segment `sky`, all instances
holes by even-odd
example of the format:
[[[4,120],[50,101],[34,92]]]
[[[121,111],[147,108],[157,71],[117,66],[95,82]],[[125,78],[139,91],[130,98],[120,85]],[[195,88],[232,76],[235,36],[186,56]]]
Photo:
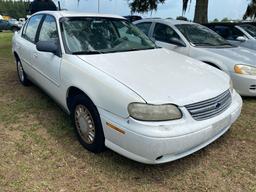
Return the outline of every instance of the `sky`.
[[[220,20],[226,17],[233,19],[241,19],[245,11],[249,1],[247,0],[209,0],[209,21],[213,20],[216,18]],[[178,16],[182,15],[182,0],[166,0],[165,4],[159,6],[157,11],[151,12],[147,14],[141,15],[144,17],[158,17],[165,18],[170,17],[175,18]],[[127,0],[99,0],[100,4],[100,13],[108,13],[122,15],[122,16],[130,14],[130,10],[128,6]],[[62,7],[72,11],[98,12],[98,0],[80,0],[79,6],[76,0],[60,0]],[[184,16],[191,20],[193,20],[195,5],[195,0],[192,0],[192,2]],[[53,0],[56,2],[59,0]]]

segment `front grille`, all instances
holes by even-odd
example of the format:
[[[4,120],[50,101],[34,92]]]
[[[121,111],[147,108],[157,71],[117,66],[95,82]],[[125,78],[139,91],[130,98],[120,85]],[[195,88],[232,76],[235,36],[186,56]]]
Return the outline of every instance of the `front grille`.
[[[228,90],[226,91],[220,95],[214,98],[200,102],[192,104],[185,106],[186,108],[195,120],[200,121],[204,120],[209,119],[218,115],[226,110],[230,105],[232,101],[231,92]]]

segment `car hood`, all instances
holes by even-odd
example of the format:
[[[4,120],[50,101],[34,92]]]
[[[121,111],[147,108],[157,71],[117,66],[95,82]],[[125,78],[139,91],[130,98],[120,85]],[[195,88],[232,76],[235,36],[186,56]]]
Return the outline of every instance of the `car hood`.
[[[222,72],[193,59],[165,49],[156,49],[152,50],[148,50],[127,52],[91,55],[80,55],[79,58],[98,69],[111,76],[115,79],[131,89],[143,98],[148,103],[156,104],[171,103],[182,106],[212,98],[226,91],[229,87],[229,77]]]
[[[249,65],[256,66],[256,51],[249,49],[241,47],[235,47],[231,48],[204,48],[207,50],[211,52],[213,52],[219,55],[226,57],[235,61],[236,61],[236,64],[245,64]]]

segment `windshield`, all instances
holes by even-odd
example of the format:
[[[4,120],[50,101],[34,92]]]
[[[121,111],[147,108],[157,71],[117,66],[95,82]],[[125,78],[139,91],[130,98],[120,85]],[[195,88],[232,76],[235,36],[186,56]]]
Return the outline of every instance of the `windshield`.
[[[208,28],[200,25],[194,24],[178,24],[180,25],[176,25],[176,26],[179,30],[192,45],[197,46],[231,46],[230,43],[229,43],[216,33],[214,32]]]
[[[153,49],[155,48],[155,44],[142,32],[136,27],[127,21],[122,19],[108,18],[86,17],[72,18],[66,18],[62,19],[61,24],[62,33],[65,46],[67,52],[73,54],[95,54],[117,52],[134,51],[138,50]]]
[[[241,27],[243,29],[253,37],[256,37],[256,27],[251,25],[239,25],[239,27]]]

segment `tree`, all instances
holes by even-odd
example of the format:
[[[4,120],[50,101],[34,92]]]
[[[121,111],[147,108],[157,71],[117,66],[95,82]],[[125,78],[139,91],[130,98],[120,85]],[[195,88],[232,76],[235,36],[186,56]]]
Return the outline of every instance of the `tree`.
[[[209,4],[208,0],[196,0],[196,4],[194,18],[194,22],[199,23],[207,23],[208,21],[208,4]],[[191,0],[183,0],[183,14],[187,11],[188,5],[190,2],[191,4]]]
[[[212,21],[214,22],[218,22],[220,21],[216,18]]]
[[[129,1],[129,5],[131,9],[132,12],[135,12],[142,13],[150,11],[157,10],[158,4],[162,4],[165,3],[165,0],[127,0]],[[207,23],[208,21],[208,0],[196,0],[195,14],[194,18],[194,22],[203,23]],[[193,0],[182,0],[183,6],[183,14],[187,11],[188,5]]]
[[[250,17],[250,18],[255,19],[256,17],[256,0],[249,0],[251,1],[247,7],[246,11],[243,17],[244,20]]]
[[[5,15],[9,16],[13,18],[22,18],[26,16],[27,14],[27,12],[26,12],[29,6],[29,2],[27,1],[21,0],[17,1],[9,0],[0,0],[0,15]]]
[[[179,16],[175,19],[178,20],[188,21],[189,20],[185,17],[183,16]]]
[[[131,9],[131,12],[134,13],[134,12],[143,13],[155,10],[157,10],[158,4],[162,4],[166,1],[164,0],[131,0],[133,1],[129,1],[129,5]]]
[[[226,17],[221,20],[223,22],[229,22],[229,19]]]

